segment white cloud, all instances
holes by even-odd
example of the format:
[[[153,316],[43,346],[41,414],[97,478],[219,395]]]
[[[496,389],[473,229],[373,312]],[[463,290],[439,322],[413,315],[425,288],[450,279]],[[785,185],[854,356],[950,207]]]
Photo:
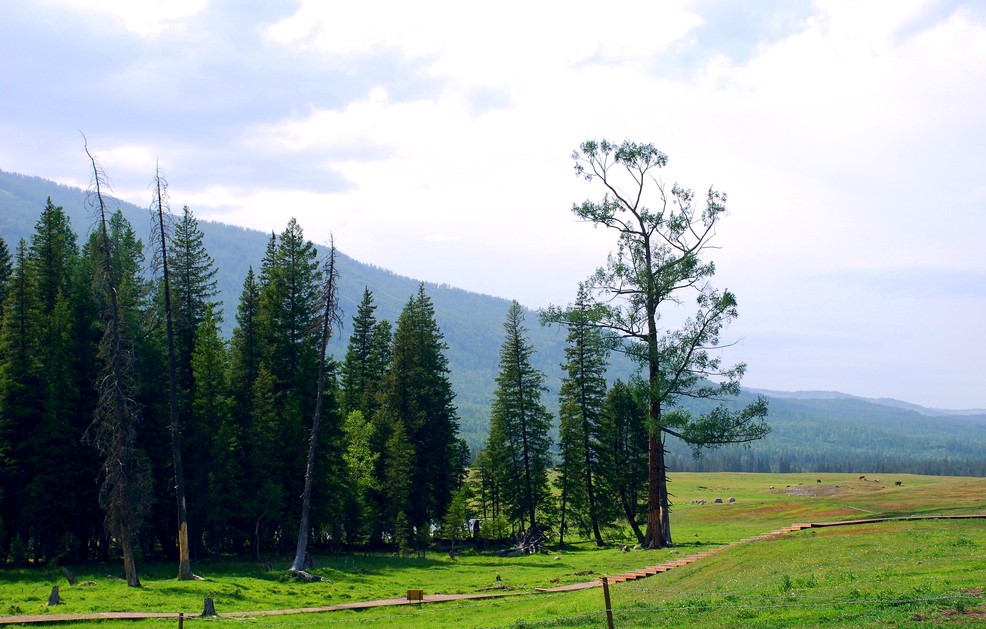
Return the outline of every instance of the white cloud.
[[[210,118],[221,140],[210,143],[182,128],[189,113],[156,138],[136,137],[100,148],[106,168],[141,200],[157,153],[175,164],[166,171],[178,195],[201,215],[277,232],[295,215],[315,241],[324,241],[332,230],[342,251],[399,273],[513,298],[532,306],[569,301],[577,283],[606,258],[613,237],[571,219],[570,204],[598,192],[573,176],[568,154],[590,136],[654,142],[672,157],[664,178],[703,190],[711,184],[729,193],[731,214],[723,224],[717,258],[721,283],[737,291],[742,309],[736,330],[757,364],[795,362],[806,382],[841,358],[819,341],[778,353],[770,334],[796,340],[799,331],[892,356],[868,318],[885,314],[885,304],[838,293],[838,285],[811,285],[811,272],[876,270],[986,268],[986,252],[977,240],[986,227],[985,119],[986,31],[981,10],[921,0],[886,3],[820,1],[759,41],[757,24],[734,34],[715,3],[676,2],[552,3],[329,3],[305,0],[291,16],[265,25],[243,18],[222,32],[224,44],[212,48],[206,20],[196,20],[195,43],[181,49],[190,67],[209,56],[199,84],[209,88],[209,72],[229,72],[229,115]],[[167,57],[154,38],[161,24],[180,25],[205,9],[201,2],[170,6],[119,2],[94,8],[150,43],[130,54],[141,61],[111,74],[116,111],[150,119],[162,112],[126,91],[147,95],[146,70]],[[257,83],[235,36],[256,46],[255,33],[263,33],[264,57],[283,65],[291,81]],[[963,352],[943,332],[930,333],[921,351],[945,364]],[[179,80],[158,90],[166,97],[181,91],[183,112],[195,112],[200,95]],[[886,329],[947,328],[932,303],[927,317]],[[258,107],[237,107],[236,100],[259,92]],[[854,364],[878,367],[879,359],[855,357]],[[58,6],[89,10],[91,5],[65,0]],[[307,189],[322,173],[331,185]],[[921,308],[921,302],[894,302],[904,308]],[[26,152],[5,146],[4,156]],[[737,42],[715,41],[723,33]],[[65,181],[69,175],[40,173]],[[250,23],[249,35],[235,30]]]
[[[121,25],[129,31],[140,36],[156,36],[186,19],[204,11],[208,4],[208,0],[170,0],[164,3],[157,0],[43,0],[46,4],[73,11],[80,14],[109,19]]]

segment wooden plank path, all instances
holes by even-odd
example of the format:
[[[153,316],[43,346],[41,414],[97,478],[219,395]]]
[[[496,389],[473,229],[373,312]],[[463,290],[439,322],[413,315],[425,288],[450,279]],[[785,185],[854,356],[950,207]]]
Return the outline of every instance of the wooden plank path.
[[[812,523],[799,523],[659,564],[608,577],[611,584],[637,580],[653,576],[687,565],[736,545],[756,541],[773,539],[783,535],[811,528],[872,524],[881,522],[962,519],[986,519],[986,514],[966,515],[932,515],[887,517]],[[425,594],[420,602],[409,600],[405,597],[285,610],[269,610],[221,613],[223,617],[243,617],[326,612],[392,606],[505,597],[531,593],[503,591],[494,592],[459,594]],[[45,623],[94,620],[171,618],[176,620],[180,617],[178,612],[103,612],[99,613],[23,615],[17,616],[0,616],[0,625]],[[550,588],[536,588],[536,593],[560,593],[601,587],[602,579]],[[189,619],[199,616],[196,612],[184,613],[184,617]]]

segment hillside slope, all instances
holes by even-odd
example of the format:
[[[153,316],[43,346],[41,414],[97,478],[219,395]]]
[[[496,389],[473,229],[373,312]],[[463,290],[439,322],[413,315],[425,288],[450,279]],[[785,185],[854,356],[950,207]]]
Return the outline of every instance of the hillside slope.
[[[694,460],[687,446],[670,442],[674,469],[769,471],[840,471],[859,470],[986,475],[986,411],[948,411],[926,408],[896,400],[872,400],[835,392],[745,391],[740,403],[758,393],[769,398],[772,434],[750,448],[725,448]],[[462,434],[474,449],[484,442],[505,317],[510,301],[442,285],[426,283],[426,291],[434,302],[437,319],[449,346],[447,353],[461,421]],[[92,222],[85,212],[85,192],[42,179],[0,171],[0,233],[13,248],[19,238],[29,238],[47,197],[64,208],[81,240]],[[218,282],[225,309],[224,334],[231,334],[243,281],[250,266],[258,268],[270,234],[228,225],[200,220],[206,246],[219,268]],[[379,318],[395,321],[401,309],[416,291],[420,282],[339,254],[340,294],[346,327],[329,345],[336,357],[344,353],[351,321],[365,286],[373,292]],[[539,327],[536,312],[527,311],[527,327],[536,352],[535,364],[547,374],[546,402],[554,408],[560,383],[565,339],[564,330]],[[120,201],[119,206],[139,234],[151,234],[148,210]],[[612,372],[625,378],[634,371],[632,366],[617,359]],[[336,243],[344,252],[346,243]]]

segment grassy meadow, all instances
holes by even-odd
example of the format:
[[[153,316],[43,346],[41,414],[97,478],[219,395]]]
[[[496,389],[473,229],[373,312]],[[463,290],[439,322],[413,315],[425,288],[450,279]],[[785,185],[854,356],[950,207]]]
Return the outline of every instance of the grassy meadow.
[[[616,533],[612,538],[618,545],[600,550],[588,543],[578,543],[535,556],[509,557],[469,554],[452,559],[435,551],[422,558],[401,559],[388,555],[329,555],[316,557],[314,571],[324,582],[306,583],[283,580],[289,558],[272,561],[274,570],[252,562],[213,559],[193,566],[205,580],[181,583],[174,578],[176,565],[154,564],[142,566],[143,589],[131,589],[118,579],[119,564],[70,566],[82,584],[70,587],[58,569],[0,569],[0,616],[120,611],[201,612],[204,597],[213,597],[220,619],[186,619],[193,627],[216,622],[228,626],[329,626],[359,622],[381,627],[605,627],[602,589],[556,594],[536,594],[535,588],[577,583],[670,560],[796,523],[892,516],[986,513],[986,479],[892,475],[864,480],[843,474],[800,475],[683,473],[672,476],[671,490],[676,500],[671,523],[677,547],[667,550],[620,552],[618,544],[632,541]],[[738,545],[667,573],[610,586],[616,627],[688,626],[795,627],[977,626],[986,623],[986,520],[926,520],[810,529],[776,538]],[[422,588],[426,594],[472,593],[494,586],[498,574],[510,597],[351,611],[268,616],[222,617],[224,613],[313,607],[402,596],[410,588]],[[127,627],[173,627],[175,619],[75,622],[57,625],[65,629],[125,622]],[[44,605],[53,585],[59,586],[63,604],[49,609]]]

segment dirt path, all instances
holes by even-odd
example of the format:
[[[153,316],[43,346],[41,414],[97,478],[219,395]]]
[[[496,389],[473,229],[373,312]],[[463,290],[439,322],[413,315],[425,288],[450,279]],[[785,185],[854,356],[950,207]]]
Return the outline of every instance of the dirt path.
[[[739,544],[769,539],[810,528],[872,524],[881,522],[954,519],[986,519],[986,514],[967,515],[917,516],[874,518],[828,522],[795,524],[698,553],[660,564],[608,577],[609,584],[637,580],[676,569]],[[503,591],[465,594],[425,594],[422,601],[411,601],[404,597],[306,608],[222,613],[223,617],[245,617],[326,612],[392,606],[504,597],[531,593]],[[80,614],[50,614],[7,616],[0,616],[0,625],[46,623],[75,621],[129,619],[179,618],[180,613],[130,612],[105,612]],[[602,579],[550,588],[535,588],[538,593],[560,593],[601,587]],[[185,618],[197,617],[199,612],[183,613]]]

